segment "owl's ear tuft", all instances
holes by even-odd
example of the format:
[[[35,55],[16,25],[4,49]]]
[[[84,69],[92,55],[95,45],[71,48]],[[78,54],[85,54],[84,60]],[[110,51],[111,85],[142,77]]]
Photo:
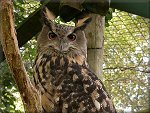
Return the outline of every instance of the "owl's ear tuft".
[[[53,21],[56,17],[53,12],[49,10],[49,9],[45,6],[42,7],[42,12],[43,16],[44,16],[49,20]]]
[[[92,20],[92,18],[91,17],[87,17],[82,19],[81,20],[80,18],[76,24],[76,28],[82,30],[84,30],[87,26]]]
[[[43,6],[41,10],[42,10],[42,19],[45,25],[50,26],[48,27],[52,26],[53,22],[53,21],[56,17],[53,12],[50,11],[47,7]]]

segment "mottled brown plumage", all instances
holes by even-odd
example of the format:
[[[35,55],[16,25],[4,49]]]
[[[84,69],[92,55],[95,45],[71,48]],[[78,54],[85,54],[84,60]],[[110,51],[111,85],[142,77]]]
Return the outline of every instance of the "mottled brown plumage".
[[[34,75],[34,82],[35,86],[41,93],[41,100],[43,111],[45,113],[117,113],[110,98],[103,84],[94,73],[90,70],[86,61],[87,47],[87,41],[83,31],[87,24],[90,20],[89,18],[76,26],[75,27],[71,26],[62,25],[53,23],[51,16],[53,15],[48,11],[45,7],[43,10],[43,15],[44,25],[42,30],[38,38],[38,50],[33,69]]]

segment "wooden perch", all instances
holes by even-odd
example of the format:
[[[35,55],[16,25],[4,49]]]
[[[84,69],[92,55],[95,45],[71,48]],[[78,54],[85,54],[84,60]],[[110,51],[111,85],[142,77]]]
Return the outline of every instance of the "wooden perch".
[[[30,81],[24,66],[22,62],[21,56],[19,50],[18,45],[15,28],[14,29],[13,11],[13,5],[12,0],[0,0],[0,40],[3,47],[3,51],[4,51],[7,62],[14,78],[19,90],[22,100],[23,101],[26,113],[40,113],[42,109],[41,107],[40,100],[40,94],[32,85]]]

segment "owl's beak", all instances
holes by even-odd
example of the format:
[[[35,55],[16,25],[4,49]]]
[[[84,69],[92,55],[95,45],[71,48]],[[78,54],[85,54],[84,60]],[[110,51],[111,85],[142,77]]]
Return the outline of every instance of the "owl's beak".
[[[64,47],[63,43],[64,42],[60,41],[60,51],[62,51]]]
[[[60,47],[59,47],[61,52],[67,51],[67,45],[63,39],[61,39],[60,42]]]

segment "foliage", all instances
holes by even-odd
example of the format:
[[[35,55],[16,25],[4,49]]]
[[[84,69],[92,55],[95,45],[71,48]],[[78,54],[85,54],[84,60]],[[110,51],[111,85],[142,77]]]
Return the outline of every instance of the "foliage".
[[[24,64],[27,71],[31,78],[32,78],[32,68],[34,61],[34,59],[36,55],[36,40],[34,37],[33,39],[27,42],[24,46],[20,48],[20,50]]]
[[[112,19],[113,15],[112,15],[114,11],[115,13],[115,9],[111,8],[110,7],[105,17],[105,27],[108,27],[109,25],[109,21]]]
[[[0,64],[0,93],[1,97],[0,102],[0,112],[3,113],[19,113],[21,112],[19,108],[18,110],[16,107],[15,101],[17,101],[17,98],[12,94],[15,94],[17,92],[15,84],[12,77],[10,73],[7,65],[6,62],[4,62]]]
[[[15,22],[16,26],[20,25],[23,21],[24,19],[25,21],[25,17],[26,19],[29,15],[30,14],[35,11],[35,9],[39,8],[40,4],[40,2],[33,0],[14,0],[13,5],[14,3],[14,10]]]

